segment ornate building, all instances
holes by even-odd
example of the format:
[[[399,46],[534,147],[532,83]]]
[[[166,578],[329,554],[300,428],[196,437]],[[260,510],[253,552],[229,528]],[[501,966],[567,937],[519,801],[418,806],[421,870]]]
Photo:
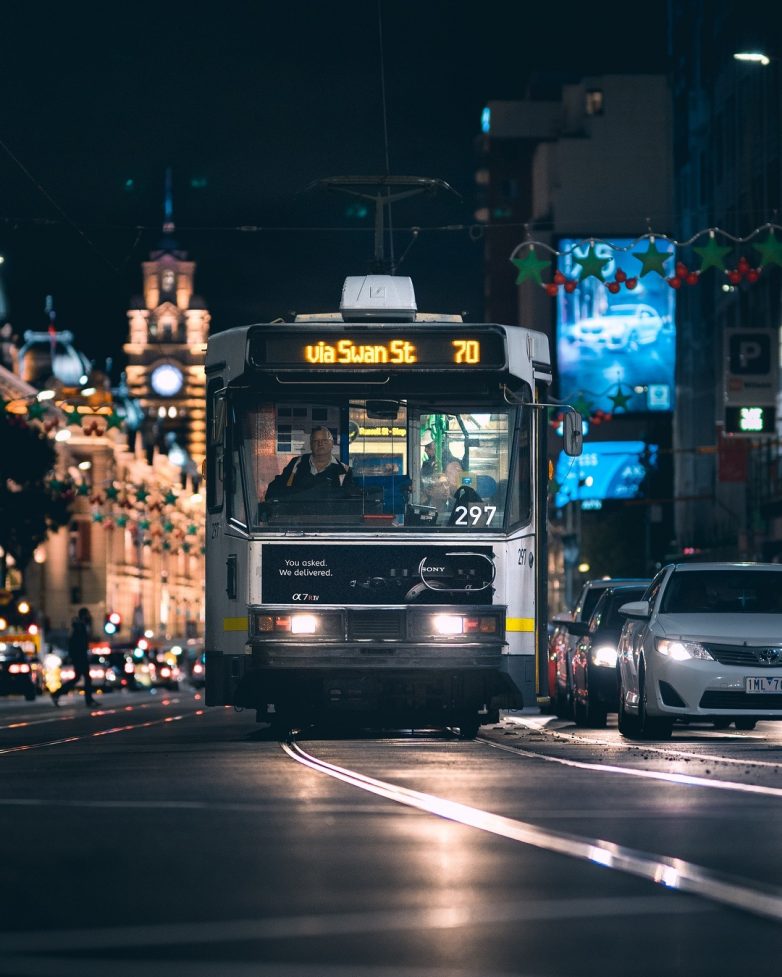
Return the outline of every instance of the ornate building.
[[[144,444],[149,452],[154,446],[192,474],[198,473],[205,454],[205,377],[203,367],[206,344],[209,332],[210,315],[203,301],[193,290],[195,265],[173,240],[174,223],[170,220],[170,203],[167,202],[167,219],[163,228],[164,236],[158,247],[143,264],[143,296],[135,299],[129,312],[129,341],[123,346],[127,357],[127,383],[131,397],[139,402],[145,415],[142,431]]]

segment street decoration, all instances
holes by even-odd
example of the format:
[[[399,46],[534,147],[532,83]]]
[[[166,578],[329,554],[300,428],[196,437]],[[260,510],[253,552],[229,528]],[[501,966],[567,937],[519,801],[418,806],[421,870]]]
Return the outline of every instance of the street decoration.
[[[766,222],[742,238],[716,227],[703,228],[684,241],[663,233],[649,231],[637,237],[627,246],[621,247],[608,240],[586,237],[566,250],[558,250],[546,242],[528,237],[513,250],[509,259],[517,270],[516,285],[533,282],[553,298],[562,289],[571,294],[581,282],[591,277],[603,283],[608,291],[616,295],[623,288],[631,291],[639,287],[639,280],[650,274],[657,274],[673,289],[698,285],[706,272],[725,277],[727,288],[756,283],[765,272],[773,266],[782,267],[782,225]],[[637,274],[629,274],[618,267],[612,278],[606,277],[612,259],[598,255],[595,249],[596,244],[615,252],[629,252],[638,262]],[[556,258],[571,254],[573,264],[581,267],[575,277],[569,277],[556,268]],[[551,279],[544,282],[543,277],[547,269],[551,271]],[[735,262],[731,263],[728,256],[736,252]]]

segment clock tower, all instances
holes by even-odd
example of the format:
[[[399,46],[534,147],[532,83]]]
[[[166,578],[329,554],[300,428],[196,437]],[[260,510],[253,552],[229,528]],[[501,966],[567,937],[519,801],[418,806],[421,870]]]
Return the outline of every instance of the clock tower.
[[[155,445],[173,461],[192,472],[199,472],[205,453],[205,382],[204,365],[206,344],[209,332],[210,315],[203,301],[193,290],[195,264],[173,239],[174,227],[171,208],[170,175],[167,175],[167,186],[163,238],[149,260],[143,263],[143,296],[134,300],[129,311],[129,340],[124,346],[127,362],[127,382],[130,396],[138,400],[146,417],[142,425],[142,436],[147,449]]]

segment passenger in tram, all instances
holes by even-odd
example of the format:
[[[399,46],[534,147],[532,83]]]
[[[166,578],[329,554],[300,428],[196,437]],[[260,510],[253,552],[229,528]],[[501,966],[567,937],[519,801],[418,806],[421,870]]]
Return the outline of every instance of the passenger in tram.
[[[425,493],[424,504],[435,508],[439,514],[450,513],[453,509],[453,501],[451,487],[448,477],[444,472],[434,478],[423,482],[423,486]]]
[[[353,474],[349,466],[340,461],[333,455],[334,439],[328,428],[322,426],[314,428],[310,436],[310,451],[290,461],[285,467],[280,475],[276,476],[270,484],[265,495],[265,501],[273,501],[304,493],[309,497],[332,497],[336,494],[361,494],[354,492]]]

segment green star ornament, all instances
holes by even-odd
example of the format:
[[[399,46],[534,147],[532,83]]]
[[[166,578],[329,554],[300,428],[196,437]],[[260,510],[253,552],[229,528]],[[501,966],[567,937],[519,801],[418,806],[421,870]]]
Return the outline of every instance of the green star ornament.
[[[128,516],[124,514],[120,514],[116,519],[116,523],[118,527],[123,528],[127,525],[128,521]]]
[[[583,417],[589,417],[593,404],[585,398],[582,392],[579,392],[578,396],[571,406]]]
[[[137,489],[136,493],[136,497],[137,501],[142,503],[146,501],[150,494],[149,490],[142,486]]]
[[[177,495],[171,490],[169,490],[164,497],[165,504],[170,505],[174,505],[177,500]]]
[[[718,244],[713,234],[710,235],[706,245],[702,247],[694,247],[693,250],[701,256],[702,262],[700,273],[711,267],[714,267],[721,271],[725,270],[724,256],[733,249],[730,245],[722,246]]]
[[[762,257],[761,262],[761,266],[774,264],[782,266],[782,242],[772,229],[764,241],[752,245],[753,248],[761,253]]]
[[[650,238],[648,248],[646,252],[632,252],[633,256],[637,258],[642,264],[642,269],[640,273],[640,278],[651,272],[655,272],[662,277],[667,277],[664,266],[666,261],[673,257],[673,253],[669,251],[658,251],[654,240]]]
[[[81,426],[82,420],[82,416],[76,407],[66,412],[65,419],[66,426],[72,426],[74,425]]]
[[[534,247],[530,245],[527,253],[524,258],[512,258],[511,262],[516,266],[518,273],[515,284],[519,285],[529,278],[533,278],[537,284],[541,285],[541,271],[549,267],[550,262],[546,260],[538,259]]]
[[[30,419],[36,419],[40,420],[48,411],[48,406],[37,401],[33,401],[27,408],[27,414]]]
[[[88,496],[90,492],[90,488],[87,482],[82,482],[77,486],[76,494],[80,496]]]
[[[121,430],[124,420],[121,416],[114,411],[112,411],[107,417],[107,430],[113,427]]]
[[[610,263],[611,258],[600,258],[597,254],[592,243],[583,259],[574,255],[573,261],[582,266],[579,276],[579,281],[583,281],[590,276],[595,278],[602,282],[605,281],[603,274],[603,270],[606,265]]]
[[[107,499],[112,501],[117,500],[119,493],[119,488],[115,486],[111,485],[106,488],[105,493]]]
[[[632,398],[628,395],[622,393],[621,387],[618,387],[616,394],[607,398],[614,404],[614,411],[619,410],[627,411],[627,406]]]

